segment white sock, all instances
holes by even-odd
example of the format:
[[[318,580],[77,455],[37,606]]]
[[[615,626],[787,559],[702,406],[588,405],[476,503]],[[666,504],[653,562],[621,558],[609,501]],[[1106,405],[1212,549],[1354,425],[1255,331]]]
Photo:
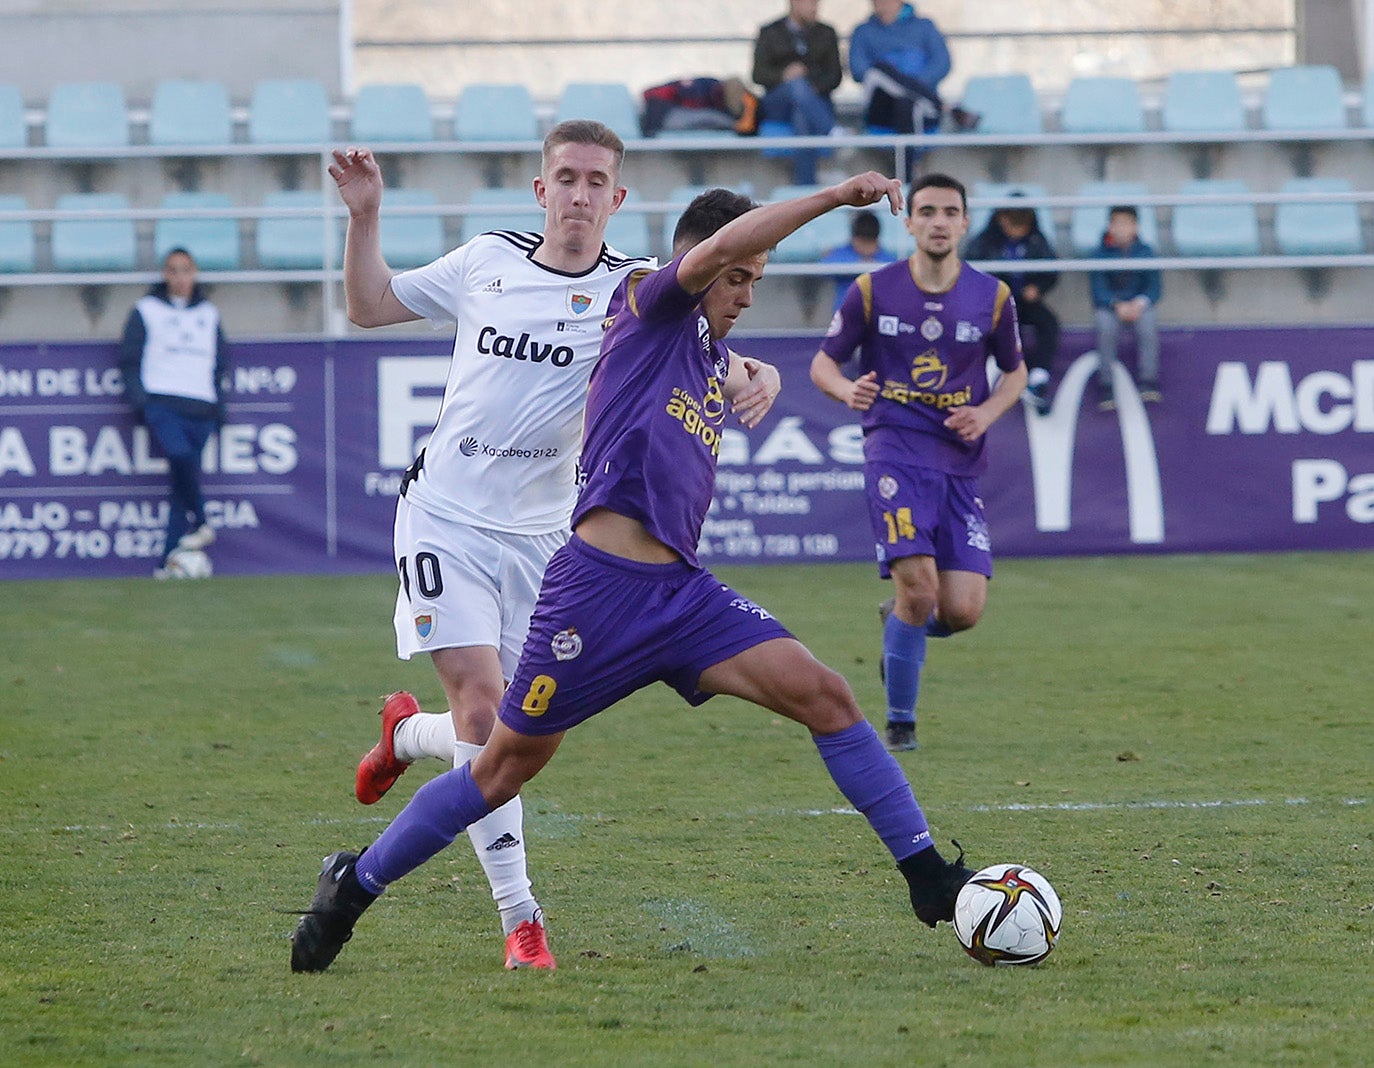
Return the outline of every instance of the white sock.
[[[509,935],[520,923],[534,919],[538,905],[531,893],[531,882],[527,874],[525,844],[523,838],[523,805],[518,796],[485,817],[467,827],[467,833],[491,887],[493,897],[499,909],[505,934]],[[456,768],[475,758],[484,748],[474,743],[455,741],[451,750]]]
[[[1044,368],[1037,367],[1029,370],[1028,375],[1028,387],[1035,388],[1049,381],[1050,377],[1050,372]]]
[[[402,721],[397,727],[393,735],[393,747],[398,759],[408,762],[413,762],[424,757],[446,760],[452,759],[456,737],[452,715],[447,711],[442,713],[418,713]]]

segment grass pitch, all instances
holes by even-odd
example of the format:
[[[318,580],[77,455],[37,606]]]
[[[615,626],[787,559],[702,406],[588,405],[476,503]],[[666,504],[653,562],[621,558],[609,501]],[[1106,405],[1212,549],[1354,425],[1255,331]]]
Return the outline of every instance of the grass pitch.
[[[320,856],[369,842],[432,769],[417,766],[373,809],[352,800],[355,761],[376,739],[378,696],[405,686],[433,707],[440,692],[428,662],[397,663],[390,652],[390,578],[13,583],[0,587],[0,1058],[7,1064],[684,1064],[1353,1065],[1369,1063],[1374,932],[1374,670],[1374,559],[1365,554],[1003,561],[981,626],[931,647],[922,699],[921,751],[901,756],[943,849],[958,836],[974,864],[1024,860],[1051,878],[1066,905],[1062,944],[1039,969],[985,969],[963,956],[947,926],[933,933],[913,921],[900,877],[862,818],[848,812],[801,729],[730,699],[692,710],[658,686],[577,729],[525,796],[533,878],[549,916],[556,974],[504,973],[498,922],[478,865],[464,841],[392,888],[327,974],[291,975],[286,937],[312,893]],[[843,671],[878,722],[876,603],[885,592],[868,567],[724,569],[721,576],[774,611],[824,660]]]

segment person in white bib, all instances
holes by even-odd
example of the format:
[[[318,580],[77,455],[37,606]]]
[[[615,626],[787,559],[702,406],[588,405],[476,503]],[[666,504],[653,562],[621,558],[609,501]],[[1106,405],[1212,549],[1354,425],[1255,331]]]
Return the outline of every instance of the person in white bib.
[[[178,551],[204,550],[215,538],[215,531],[206,521],[201,482],[202,450],[224,420],[223,388],[227,370],[227,349],[218,310],[206,297],[197,280],[197,266],[189,250],[174,247],[163,260],[163,279],[136,303],[126,319],[118,355],[127,400],[165,454],[169,471],[169,508],[161,561],[154,577],[169,577],[168,557]]]

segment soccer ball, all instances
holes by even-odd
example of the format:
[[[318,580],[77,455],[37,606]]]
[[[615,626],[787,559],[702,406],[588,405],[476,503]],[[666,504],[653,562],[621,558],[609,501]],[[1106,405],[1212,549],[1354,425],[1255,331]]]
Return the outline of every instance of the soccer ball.
[[[173,551],[168,558],[165,566],[169,577],[180,579],[203,579],[211,577],[213,569],[210,559],[203,550],[178,549]]]
[[[1029,867],[1017,864],[997,864],[979,870],[961,889],[956,899],[953,926],[960,943],[969,955],[985,965],[1034,965],[1045,959],[1055,946],[1062,924],[1062,906],[1054,889],[1044,877]]]

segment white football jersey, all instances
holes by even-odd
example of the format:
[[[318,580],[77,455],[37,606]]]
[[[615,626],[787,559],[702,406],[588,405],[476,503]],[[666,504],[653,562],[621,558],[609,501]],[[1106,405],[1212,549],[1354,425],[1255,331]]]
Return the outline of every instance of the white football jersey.
[[[406,500],[428,512],[470,525],[512,533],[538,534],[566,528],[576,498],[576,469],[588,383],[599,355],[603,321],[612,292],[632,270],[655,266],[652,259],[627,257],[605,246],[593,268],[576,276],[544,267],[530,258],[543,238],[534,232],[496,231],[480,235],[427,266],[397,274],[391,281],[392,290],[405,307],[428,320],[457,323],[453,356],[436,427],[423,451],[419,473],[405,488]]]

